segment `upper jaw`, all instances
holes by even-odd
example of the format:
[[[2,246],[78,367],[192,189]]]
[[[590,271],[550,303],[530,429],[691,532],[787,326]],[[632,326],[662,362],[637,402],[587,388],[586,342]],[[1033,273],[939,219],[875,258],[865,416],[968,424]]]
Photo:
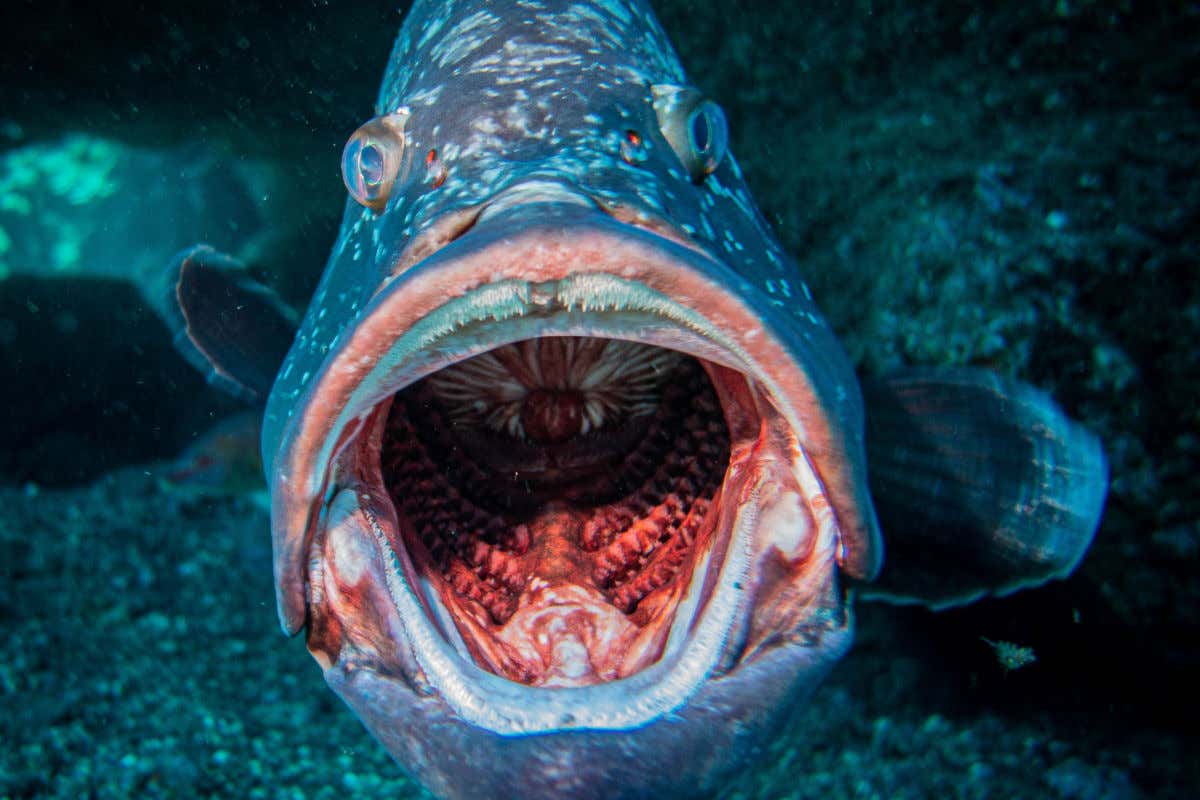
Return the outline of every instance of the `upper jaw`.
[[[585,209],[593,209],[597,207],[591,198],[562,181],[550,179],[525,179],[499,192],[483,206],[477,219],[478,224],[482,224],[514,209],[536,205],[551,204],[557,207],[577,207]]]
[[[307,571],[317,534],[355,544],[352,550],[383,566],[381,584],[401,630],[408,670],[433,686],[462,719],[501,733],[526,733],[576,727],[614,729],[636,727],[680,705],[713,673],[730,667],[748,653],[810,624],[813,610],[841,611],[835,576],[840,533],[820,481],[804,453],[804,423],[790,399],[807,391],[804,373],[751,309],[724,288],[720,264],[577,203],[542,207],[538,224],[529,222],[530,206],[520,204],[488,214],[465,236],[424,259],[380,292],[339,351],[330,357],[291,426],[272,490],[277,585],[284,628],[295,631],[305,620]],[[561,690],[540,690],[532,703],[530,689],[491,674],[464,660],[431,621],[406,554],[390,547],[386,533],[395,513],[361,471],[333,468],[347,443],[369,431],[373,410],[391,394],[449,363],[507,342],[550,335],[582,335],[629,339],[682,350],[742,377],[743,406],[755,407],[761,432],[746,435],[755,445],[731,459],[719,535],[699,557],[694,579],[662,657],[652,666],[618,682]],[[786,580],[762,581],[764,558],[783,565]],[[526,216],[519,230],[508,223]]]

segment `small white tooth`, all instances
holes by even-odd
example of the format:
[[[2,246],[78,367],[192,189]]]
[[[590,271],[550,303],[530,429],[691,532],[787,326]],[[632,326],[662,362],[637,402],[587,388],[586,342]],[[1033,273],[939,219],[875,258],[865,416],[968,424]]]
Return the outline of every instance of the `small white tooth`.
[[[419,580],[422,599],[430,610],[441,631],[457,652],[459,656],[465,659],[473,658],[456,624],[441,599],[437,589],[426,576],[420,575]]]
[[[697,559],[686,594],[680,601],[677,607],[668,638],[661,660],[665,661],[675,656],[688,642],[690,629],[702,596],[712,552],[710,547]]]

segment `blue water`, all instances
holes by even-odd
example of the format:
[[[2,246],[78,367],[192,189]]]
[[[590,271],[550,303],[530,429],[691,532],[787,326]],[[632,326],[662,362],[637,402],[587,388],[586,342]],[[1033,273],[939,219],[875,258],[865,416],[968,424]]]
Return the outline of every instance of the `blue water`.
[[[944,614],[862,605],[856,649],[798,715],[795,729],[735,779],[735,790],[757,797],[1011,797],[1120,798],[1200,796],[1192,679],[1199,667],[1197,353],[1200,338],[1199,9],[1192,3],[1042,2],[990,10],[952,3],[853,2],[830,7],[669,3],[656,6],[694,81],[724,105],[737,155],[765,215],[796,259],[860,372],[877,375],[907,365],[980,365],[1039,384],[1102,438],[1113,472],[1108,511],[1090,554],[1069,581]],[[275,618],[267,516],[260,486],[243,482],[171,480],[189,446],[245,406],[215,390],[178,358],[154,308],[163,300],[161,269],[180,248],[204,240],[240,257],[292,304],[303,308],[336,233],[345,196],[337,166],[343,141],[367,115],[401,15],[388,3],[252,3],[95,9],[73,3],[17,5],[0,80],[0,504],[0,738],[0,797],[405,797],[419,792],[327,689],[300,642],[279,635]],[[1028,649],[1036,660],[1013,667],[984,638]]]

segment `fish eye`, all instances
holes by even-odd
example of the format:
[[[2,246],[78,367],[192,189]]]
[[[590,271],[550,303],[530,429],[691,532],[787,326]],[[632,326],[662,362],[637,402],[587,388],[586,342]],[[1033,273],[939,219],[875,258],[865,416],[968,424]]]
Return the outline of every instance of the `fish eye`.
[[[700,184],[718,168],[728,149],[728,124],[723,110],[715,103],[707,99],[694,87],[661,84],[652,86],[653,103],[661,131],[687,171],[694,183]]]
[[[405,108],[394,113],[374,118],[363,125],[351,136],[344,149],[342,159],[343,180],[351,196],[360,204],[375,211],[383,211],[397,182],[406,176],[411,159],[406,142],[405,127],[409,113]]]

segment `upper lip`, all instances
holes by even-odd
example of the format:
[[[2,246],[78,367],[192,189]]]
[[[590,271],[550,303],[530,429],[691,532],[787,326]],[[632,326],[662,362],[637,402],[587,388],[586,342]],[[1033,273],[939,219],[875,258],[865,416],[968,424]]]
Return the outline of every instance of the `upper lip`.
[[[546,179],[525,179],[501,190],[483,203],[446,209],[435,206],[418,215],[414,224],[419,230],[403,247],[376,294],[383,291],[391,281],[433,256],[448,245],[461,238],[481,223],[486,222],[510,210],[534,204],[556,204],[562,206],[577,206],[589,209],[600,208],[594,200],[561,181]]]
[[[596,209],[597,204],[589,197],[562,181],[547,179],[525,179],[501,191],[491,198],[482,208],[476,222],[480,223],[498,215],[511,208],[539,203],[555,203],[577,205]]]
[[[500,190],[485,202],[446,210],[431,209],[417,225],[421,229],[403,248],[389,272],[389,277],[380,289],[397,276],[416,266],[482,224],[488,223],[512,211],[547,205],[601,212],[618,221],[667,240],[711,259],[714,255],[697,241],[683,233],[670,221],[641,207],[601,199],[580,191],[572,185],[557,178],[527,177]]]

